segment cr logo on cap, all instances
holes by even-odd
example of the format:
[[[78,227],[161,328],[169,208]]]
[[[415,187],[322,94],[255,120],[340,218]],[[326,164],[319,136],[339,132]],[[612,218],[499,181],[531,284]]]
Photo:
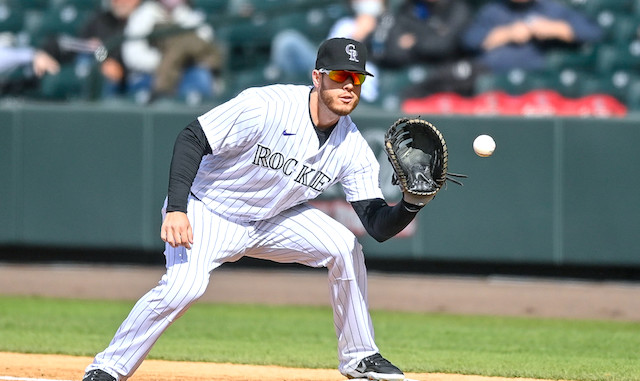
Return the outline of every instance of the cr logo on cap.
[[[346,53],[349,55],[349,60],[355,62],[359,62],[358,58],[357,60],[358,53],[356,49],[354,44],[348,44],[345,48]]]

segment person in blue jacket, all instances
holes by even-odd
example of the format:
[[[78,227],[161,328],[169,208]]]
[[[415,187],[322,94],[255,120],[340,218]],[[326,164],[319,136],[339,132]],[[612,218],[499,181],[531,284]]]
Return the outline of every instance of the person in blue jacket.
[[[486,4],[479,9],[461,38],[463,47],[476,54],[478,62],[491,72],[498,73],[518,68],[525,70],[538,70],[545,68],[545,53],[551,48],[565,47],[570,48],[582,44],[599,42],[603,36],[603,31],[598,24],[577,10],[553,0],[497,0]]]

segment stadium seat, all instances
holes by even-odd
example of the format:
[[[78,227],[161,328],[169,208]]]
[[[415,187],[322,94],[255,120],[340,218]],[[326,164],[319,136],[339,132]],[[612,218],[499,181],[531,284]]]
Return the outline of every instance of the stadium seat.
[[[610,42],[614,40],[616,36],[617,31],[619,24],[623,20],[629,16],[629,12],[618,11],[606,9],[601,11],[595,16],[595,20],[602,29],[604,33],[603,38],[603,42]]]
[[[8,4],[0,2],[0,32],[11,32],[16,33],[21,31],[24,25],[24,14],[23,9],[17,6],[12,6]]]
[[[55,75],[45,75],[41,80],[39,94],[43,98],[51,100],[65,100],[80,99],[83,93],[85,81],[76,75],[75,65],[63,65],[61,68],[59,73]]]
[[[571,6],[595,18],[603,11],[610,11],[630,14],[632,12],[634,7],[633,0],[564,0]]]
[[[640,0],[632,0],[634,1],[633,8],[633,13],[638,16],[640,16]]]
[[[546,89],[553,90],[566,97],[571,98],[576,98],[582,96],[581,83],[584,81],[593,77],[593,74],[589,71],[573,69],[574,68],[567,68],[554,72],[545,73],[531,76],[533,77],[530,81],[532,89]]]
[[[630,0],[633,1],[633,14],[637,15],[635,16],[640,16],[640,0]]]
[[[507,73],[495,74],[485,74],[478,77],[475,84],[476,93],[481,93],[489,91],[501,90],[511,95],[520,95],[525,93],[533,88],[532,86],[540,86],[544,78],[541,76],[536,77],[536,76],[523,70],[515,69]]]
[[[640,112],[640,80],[635,79],[632,80],[627,89],[626,100],[626,104],[630,111]]]
[[[80,9],[92,11],[95,10],[100,9],[102,5],[102,0],[50,0],[50,4],[51,4],[55,7],[60,7],[66,5],[70,5]]]
[[[71,4],[61,4],[63,5],[53,7],[47,10],[44,14],[40,25],[33,33],[33,39],[32,43],[39,45],[43,39],[49,36],[57,34],[65,34],[76,35],[81,24],[91,12],[90,10],[79,8]]]
[[[298,4],[299,0],[237,0],[229,3],[227,10],[228,15],[234,17],[239,16],[248,18],[249,17],[253,17],[257,15],[266,16],[273,16],[293,10]]]
[[[555,84],[555,79],[558,73],[555,72],[551,74],[546,72],[528,72],[519,87],[520,87],[522,92],[527,92],[533,90],[538,90],[549,89],[557,87]]]
[[[552,51],[546,54],[546,67],[552,71],[559,71],[568,68],[579,70],[591,69],[595,63],[596,53],[596,48],[591,45],[586,45],[576,50],[561,49]]]
[[[640,16],[636,15],[625,15],[618,18],[616,27],[611,30],[610,40],[615,44],[620,45],[627,44],[634,40],[640,39]]]
[[[244,44],[255,45],[270,45],[271,40],[277,31],[277,27],[269,20],[260,16],[250,18],[233,20],[235,22],[217,26],[216,30],[218,37],[232,45]]]
[[[605,76],[595,76],[583,79],[580,82],[580,91],[582,96],[593,94],[607,94],[612,96],[626,104],[630,86],[637,81],[638,75],[632,72],[620,70]]]
[[[191,2],[194,9],[201,11],[207,15],[220,14],[224,14],[227,10],[229,0],[192,0]]]
[[[46,10],[49,6],[49,0],[8,0],[4,2],[12,7],[20,7],[26,10],[35,10],[42,11]]]
[[[230,98],[236,95],[243,90],[250,87],[261,86],[276,82],[274,82],[267,78],[267,75],[265,71],[266,67],[263,65],[240,70],[236,69],[231,75],[227,76],[225,94],[222,95],[223,98]]]
[[[599,47],[596,54],[595,71],[606,74],[619,70],[640,70],[640,41],[632,41],[631,43],[619,46],[617,45],[603,45]]]
[[[491,91],[497,90],[499,86],[498,75],[490,73],[486,73],[478,76],[475,81],[475,92],[479,94]]]
[[[347,14],[348,10],[344,7],[338,7],[333,6],[329,7],[316,7],[288,12],[284,14],[275,16],[272,20],[277,30],[294,29],[300,32],[312,40],[318,43],[326,38],[332,25],[341,17]]]
[[[379,97],[375,103],[385,109],[393,109],[399,107],[403,94],[409,86],[414,85],[426,79],[428,74],[428,69],[420,65],[416,65],[405,69],[383,69],[377,77],[379,81]]]

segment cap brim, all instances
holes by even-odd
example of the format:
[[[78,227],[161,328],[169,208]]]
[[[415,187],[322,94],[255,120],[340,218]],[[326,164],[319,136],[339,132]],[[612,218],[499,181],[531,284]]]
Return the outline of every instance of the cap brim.
[[[324,67],[324,69],[331,70],[343,70],[357,73],[364,74],[368,76],[374,77],[374,75],[369,72],[362,70],[358,68],[343,66],[340,65],[331,67],[331,65],[328,66],[330,67]]]

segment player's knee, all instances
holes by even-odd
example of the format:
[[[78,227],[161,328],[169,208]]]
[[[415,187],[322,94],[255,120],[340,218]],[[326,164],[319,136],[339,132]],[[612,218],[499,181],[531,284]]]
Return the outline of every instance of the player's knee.
[[[342,268],[351,268],[364,264],[364,257],[361,245],[355,236],[352,233],[350,239],[346,239],[339,245],[337,250],[332,254],[332,264]]]
[[[166,308],[170,310],[181,310],[188,306],[200,298],[204,293],[208,284],[208,277],[201,277],[196,276],[189,278],[175,281],[168,284],[166,295],[162,298],[162,302],[166,304]]]

